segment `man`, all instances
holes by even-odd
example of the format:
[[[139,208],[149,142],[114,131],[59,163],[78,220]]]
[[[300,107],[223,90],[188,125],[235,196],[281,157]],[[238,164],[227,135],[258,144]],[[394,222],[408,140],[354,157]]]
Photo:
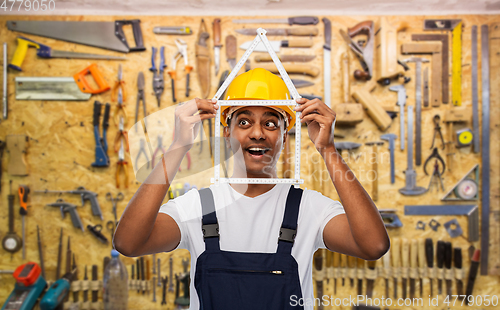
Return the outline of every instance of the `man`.
[[[126,256],[138,256],[184,248],[190,250],[191,258],[191,309],[303,309],[299,306],[293,307],[291,299],[313,299],[312,270],[312,255],[320,247],[369,260],[379,259],[389,249],[389,239],[383,222],[373,202],[335,148],[332,129],[336,114],[321,101],[301,98],[294,110],[301,112],[300,121],[307,123],[309,136],[323,159],[343,205],[315,191],[296,189],[288,184],[223,184],[198,191],[194,189],[162,206],[162,202],[185,154],[191,148],[202,120],[214,117],[219,106],[211,100],[193,99],[176,109],[175,140],[160,162],[130,201],[119,223],[114,239],[116,249]],[[295,114],[289,106],[232,106],[221,107],[224,138],[234,153],[234,170],[232,178],[277,178],[276,164],[288,136],[287,132],[295,124]],[[225,99],[281,100],[290,98],[286,85],[281,79],[263,69],[255,69],[236,77],[226,91]]]

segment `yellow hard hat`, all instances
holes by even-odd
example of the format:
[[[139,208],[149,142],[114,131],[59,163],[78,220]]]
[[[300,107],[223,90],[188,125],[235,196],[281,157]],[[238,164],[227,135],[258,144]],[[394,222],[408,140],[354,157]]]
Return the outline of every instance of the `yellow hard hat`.
[[[256,68],[237,76],[228,87],[224,100],[291,100],[290,95],[287,87],[285,83],[281,78],[262,68]],[[292,106],[266,106],[279,112],[285,119],[288,132],[295,124],[295,113]],[[221,123],[225,128],[227,125],[227,119],[237,110],[245,106],[221,106]]]

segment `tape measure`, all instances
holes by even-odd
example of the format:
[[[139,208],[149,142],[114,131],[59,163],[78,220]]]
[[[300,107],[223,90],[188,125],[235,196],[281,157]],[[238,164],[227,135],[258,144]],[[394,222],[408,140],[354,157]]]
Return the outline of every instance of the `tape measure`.
[[[478,186],[475,180],[468,178],[466,179],[465,179],[456,186],[454,191],[456,196],[462,199],[467,200],[473,199],[477,195],[478,191]]]
[[[465,129],[463,129],[456,132],[457,138],[458,147],[460,147],[467,146],[471,144],[473,140],[473,134],[471,130],[472,129],[467,128]]]

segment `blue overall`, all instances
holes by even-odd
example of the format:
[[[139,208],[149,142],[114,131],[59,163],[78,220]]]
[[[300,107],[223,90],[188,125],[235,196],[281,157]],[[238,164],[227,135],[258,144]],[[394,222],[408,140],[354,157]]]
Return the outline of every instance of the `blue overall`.
[[[203,213],[202,224],[205,246],[205,251],[197,258],[194,284],[200,301],[200,310],[248,310],[253,309],[266,310],[303,309],[303,306],[290,306],[290,296],[295,295],[297,300],[302,298],[302,294],[298,271],[298,265],[291,253],[296,232],[299,207],[303,191],[291,186],[286,202],[285,210],[276,253],[243,253],[220,250],[218,226],[213,195],[209,187],[199,190]]]

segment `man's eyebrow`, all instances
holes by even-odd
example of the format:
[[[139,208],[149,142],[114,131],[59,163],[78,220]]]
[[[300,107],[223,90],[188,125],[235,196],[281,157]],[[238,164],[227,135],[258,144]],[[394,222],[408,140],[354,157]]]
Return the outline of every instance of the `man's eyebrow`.
[[[265,116],[273,116],[279,119],[279,114],[275,112],[269,111],[266,112],[262,115]]]
[[[244,114],[249,116],[253,116],[254,114],[249,110],[243,109],[239,111],[237,111],[235,118],[236,119],[239,115]]]

